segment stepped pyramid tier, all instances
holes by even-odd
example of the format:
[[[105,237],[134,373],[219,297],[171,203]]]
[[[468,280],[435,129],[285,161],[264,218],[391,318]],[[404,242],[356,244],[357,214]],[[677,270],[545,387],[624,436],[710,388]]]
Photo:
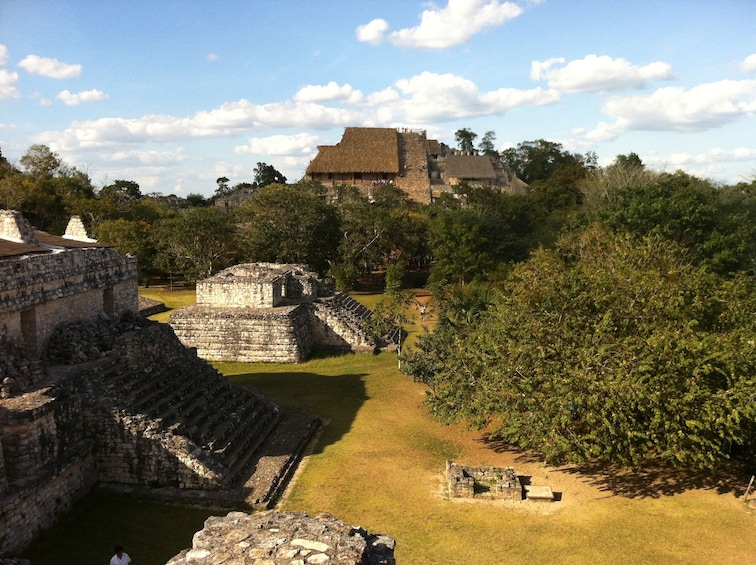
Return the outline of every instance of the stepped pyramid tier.
[[[0,541],[0,551],[13,551],[29,542],[31,537],[54,520],[48,501],[62,512],[94,486],[147,497],[225,507],[268,508],[276,500],[321,424],[314,415],[290,414],[251,388],[231,385],[216,370],[179,342],[169,326],[131,315],[119,320],[81,323],[58,328],[52,340],[69,339],[48,351],[41,377],[37,365],[21,358],[18,350],[0,354],[0,373],[28,366],[36,378],[27,379],[29,391],[0,399],[0,437],[2,444],[0,464],[0,531],[13,531],[16,523],[32,524],[15,538]]]
[[[199,356],[207,360],[229,362],[302,362],[316,349],[366,352],[375,350],[376,345],[363,328],[363,321],[372,316],[372,312],[345,293],[337,293],[304,265],[288,264],[254,263],[235,266],[197,284],[197,303],[172,313],[170,323],[179,338],[186,346],[196,348]]]

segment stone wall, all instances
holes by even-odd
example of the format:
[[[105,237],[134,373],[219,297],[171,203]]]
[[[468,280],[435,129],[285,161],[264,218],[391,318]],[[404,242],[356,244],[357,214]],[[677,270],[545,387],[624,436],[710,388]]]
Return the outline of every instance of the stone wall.
[[[217,308],[194,305],[175,312],[171,315],[170,323],[179,339],[187,346],[196,347],[198,355],[204,359],[215,361],[240,362],[267,362],[296,363],[304,361],[313,349],[313,337],[310,327],[307,305],[290,306],[273,309],[246,308]]]
[[[515,501],[521,501],[523,497],[523,487],[513,468],[461,466],[451,461],[447,461],[446,470],[449,496],[453,498],[473,498],[477,497]]]
[[[101,311],[111,316],[117,316],[124,312],[137,312],[138,307],[137,276],[136,258],[122,256],[114,250],[100,248],[81,248],[41,254],[33,254],[0,261],[0,330],[4,330],[7,340],[21,343],[32,355],[41,352],[55,327],[62,323],[74,320],[94,320]]]

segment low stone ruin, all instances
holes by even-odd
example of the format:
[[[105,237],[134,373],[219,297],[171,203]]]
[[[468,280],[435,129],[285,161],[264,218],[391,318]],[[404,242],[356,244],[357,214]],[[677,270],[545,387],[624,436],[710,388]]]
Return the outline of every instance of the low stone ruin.
[[[502,468],[498,467],[476,467],[459,465],[451,461],[446,461],[446,469],[449,497],[454,498],[487,498],[498,500],[521,501],[523,497],[523,486],[513,467]]]
[[[304,265],[261,263],[252,263],[231,267],[197,284],[197,303],[172,313],[170,323],[180,340],[188,347],[196,347],[199,356],[206,360],[226,362],[265,362],[296,363],[306,360],[316,348],[341,351],[373,351],[377,346],[363,328],[363,321],[371,316],[372,312],[345,293],[337,293]]]
[[[387,536],[371,534],[361,528],[347,525],[326,513],[313,518],[304,513],[281,513],[268,511],[252,514],[233,512],[224,517],[212,517],[207,519],[203,529],[194,535],[192,548],[184,550],[168,561],[167,565],[270,565],[314,564],[329,565],[395,565],[394,550],[396,541]]]

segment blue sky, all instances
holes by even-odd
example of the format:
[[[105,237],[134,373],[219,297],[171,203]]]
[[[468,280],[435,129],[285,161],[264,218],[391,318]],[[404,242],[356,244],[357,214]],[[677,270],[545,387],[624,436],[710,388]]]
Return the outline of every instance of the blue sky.
[[[756,178],[756,3],[751,0],[595,0],[438,0],[434,3],[411,0],[128,0],[0,0],[0,150],[14,163],[35,143],[46,144],[68,163],[88,172],[98,187],[120,178],[138,182],[143,193],[213,195],[218,177],[227,176],[232,184],[251,181],[257,162],[269,162],[293,181],[300,179],[320,145],[337,143],[346,126],[404,127],[427,130],[428,136],[454,146],[454,131],[467,127],[480,136],[494,130],[499,149],[541,138],[559,142],[573,152],[596,151],[601,165],[634,150],[652,169],[682,170],[728,184]]]

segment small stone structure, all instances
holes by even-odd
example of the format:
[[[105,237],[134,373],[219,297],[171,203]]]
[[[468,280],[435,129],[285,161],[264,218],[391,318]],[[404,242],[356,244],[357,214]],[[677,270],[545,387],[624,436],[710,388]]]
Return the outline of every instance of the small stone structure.
[[[198,283],[196,303],[171,314],[170,323],[180,340],[188,347],[196,347],[199,356],[207,360],[231,362],[300,362],[305,360],[314,349],[327,349],[343,351],[374,351],[375,345],[362,327],[362,321],[373,313],[345,293],[336,293],[304,265],[289,264],[253,263],[234,266]]]
[[[207,519],[203,529],[194,535],[192,548],[183,551],[168,561],[167,565],[290,565],[294,564],[371,565],[395,565],[394,551],[395,542],[392,538],[381,535],[371,535],[362,528],[347,525],[326,513],[313,518],[304,513],[281,513],[268,511],[252,514],[233,512],[223,517],[212,517]]]
[[[521,501],[523,497],[523,487],[513,467],[500,468],[496,467],[480,467],[462,466],[447,460],[446,465],[446,472],[449,496],[453,498],[487,498],[499,500]]]

